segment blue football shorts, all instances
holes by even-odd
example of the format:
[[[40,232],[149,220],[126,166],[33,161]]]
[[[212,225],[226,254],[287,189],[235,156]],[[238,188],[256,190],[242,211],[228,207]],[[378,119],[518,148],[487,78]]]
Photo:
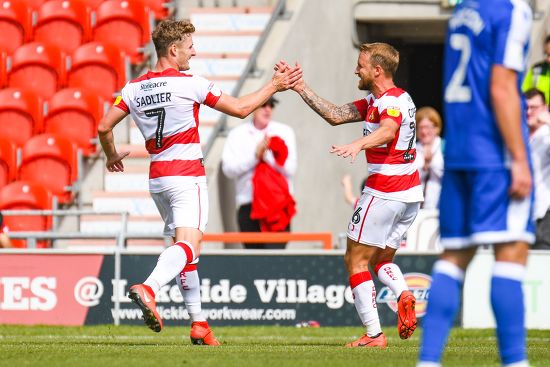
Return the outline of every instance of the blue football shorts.
[[[468,170],[445,170],[442,182],[442,188],[440,200],[440,222],[441,244],[446,249],[460,249],[472,246],[522,241],[532,244],[535,239],[535,228],[533,218],[533,209],[534,193],[521,200],[513,200],[508,193],[511,181],[510,170],[502,169]]]

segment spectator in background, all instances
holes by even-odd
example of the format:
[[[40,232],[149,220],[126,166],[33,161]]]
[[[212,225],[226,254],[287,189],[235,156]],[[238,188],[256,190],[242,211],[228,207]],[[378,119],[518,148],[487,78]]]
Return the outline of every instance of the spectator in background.
[[[533,167],[535,194],[535,206],[534,217],[536,221],[536,240],[533,249],[550,249],[550,140],[550,113],[544,99],[544,94],[539,90],[534,88],[525,92],[527,103],[527,115],[530,134],[529,142],[531,149]]]
[[[424,201],[420,208],[430,209],[434,209],[438,207],[439,200],[441,189],[441,181],[443,174],[443,141],[440,137],[442,122],[440,114],[433,107],[422,107],[416,113],[417,135],[417,156],[415,162],[419,170],[424,193]]]
[[[0,248],[10,248],[12,247],[11,242],[7,234],[9,230],[7,226],[6,227],[3,220],[3,216],[0,212]]]
[[[348,203],[355,208],[356,205],[360,195],[359,196],[355,196],[353,192],[351,175],[347,174],[345,174],[342,178],[341,183],[343,187],[343,189],[344,197],[347,203]],[[367,178],[369,177],[367,177],[362,180],[359,192],[363,193],[362,192],[366,184]]]
[[[523,93],[530,89],[535,88],[543,92],[545,98],[545,102],[548,107],[550,100],[550,35],[547,35],[544,42],[544,46],[545,60],[542,61],[532,66],[528,71],[523,82],[522,87]]]
[[[240,232],[275,232],[290,231],[290,220],[295,212],[292,196],[292,179],[296,171],[297,159],[296,141],[294,131],[288,125],[272,120],[273,108],[278,101],[272,97],[254,112],[253,119],[236,127],[229,133],[222,156],[222,170],[227,177],[236,180],[236,204],[238,208],[237,217]],[[244,245],[248,249],[283,249],[287,243],[276,243],[262,244],[248,243]]]

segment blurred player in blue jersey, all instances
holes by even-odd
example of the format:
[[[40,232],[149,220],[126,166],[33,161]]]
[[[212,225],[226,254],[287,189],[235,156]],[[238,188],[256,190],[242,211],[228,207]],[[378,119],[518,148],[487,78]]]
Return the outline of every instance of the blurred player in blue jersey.
[[[518,367],[528,366],[525,343],[524,310],[522,283],[525,274],[529,243],[534,242],[534,227],[531,215],[533,202],[531,173],[527,143],[528,132],[525,113],[525,102],[521,97],[520,84],[525,66],[532,21],[532,9],[522,0],[466,0],[456,8],[449,22],[444,65],[445,137],[446,143],[445,166],[440,203],[440,220],[441,242],[445,250],[434,266],[432,284],[422,340],[418,367],[439,366],[448,335],[459,307],[465,271],[476,251],[478,245],[493,244],[496,261],[492,272],[491,289],[491,302],[497,325],[497,335],[502,365]]]

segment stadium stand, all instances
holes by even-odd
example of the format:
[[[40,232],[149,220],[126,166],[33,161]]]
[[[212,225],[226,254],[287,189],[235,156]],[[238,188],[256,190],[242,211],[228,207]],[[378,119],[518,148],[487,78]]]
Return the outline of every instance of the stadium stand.
[[[89,93],[95,93],[106,101],[112,100],[114,93],[121,89],[126,81],[126,61],[125,54],[116,47],[109,44],[105,44],[98,42],[91,42],[81,46],[75,50],[72,56],[71,63],[71,68],[68,74],[68,86],[71,87],[86,89]]]
[[[107,0],[100,4],[96,10],[96,23],[93,30],[93,37],[95,41],[112,44],[117,47],[128,55],[132,64],[141,64],[144,60],[143,48],[151,39],[151,31],[152,17],[149,8],[140,1],[133,1]]]
[[[4,137],[0,136],[0,189],[16,179],[17,167],[17,148],[15,144],[10,140]]]
[[[76,144],[85,156],[90,156],[96,152],[97,125],[103,114],[104,108],[104,104],[102,99],[96,95],[89,93],[82,89],[74,88],[66,88],[57,92],[48,102],[48,111],[47,115],[44,119],[44,124],[45,132],[56,134],[66,137]]]
[[[52,193],[57,199],[60,204],[68,204],[74,197],[74,188],[78,178],[78,167],[77,150],[74,144],[69,138],[53,134],[40,134],[32,138],[26,143],[22,149],[22,161],[19,170],[19,179],[25,181],[33,182],[41,185]]]
[[[12,87],[25,88],[45,99],[50,98],[59,88],[65,84],[66,74],[66,59],[65,54],[56,47],[45,43],[37,42],[31,42],[23,45],[16,49],[12,57],[11,68],[8,75],[8,85]]]
[[[37,12],[37,23],[34,29],[34,41],[49,43],[56,46],[62,51],[68,54],[72,53],[77,47],[91,39],[91,10],[87,5],[77,0],[54,0],[45,2],[41,5]]]
[[[0,50],[4,51],[11,55],[19,46],[31,39],[32,29],[32,20],[31,9],[29,8],[23,3],[19,1],[2,1],[0,7],[0,34],[2,35],[0,38]]]
[[[0,189],[0,210],[51,210],[53,207],[52,194],[43,186],[37,183],[21,181],[16,181]],[[52,228],[52,216],[4,216],[4,223],[9,227],[11,232],[24,231],[46,231]],[[12,245],[15,247],[27,247],[26,240],[16,240],[12,239]],[[49,247],[49,241],[38,241],[36,246],[40,248]]]
[[[33,135],[42,131],[43,123],[43,106],[41,98],[37,95],[29,91],[20,89],[9,88],[0,90],[0,136],[10,140],[17,146],[20,147]]]

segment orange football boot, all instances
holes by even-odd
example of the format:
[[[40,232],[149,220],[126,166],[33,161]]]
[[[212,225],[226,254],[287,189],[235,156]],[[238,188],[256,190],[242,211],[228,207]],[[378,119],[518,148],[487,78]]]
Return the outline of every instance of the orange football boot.
[[[386,336],[382,332],[375,337],[370,337],[366,334],[361,337],[355,341],[350,343],[346,344],[346,347],[373,347],[386,348],[387,342]]]
[[[215,338],[214,334],[205,320],[201,322],[193,322],[191,326],[190,337],[192,344],[196,345],[200,345],[219,346],[221,345],[219,341]]]
[[[156,305],[155,298],[150,289],[150,288],[142,284],[140,284],[131,286],[129,291],[128,296],[142,311],[145,324],[152,330],[156,332],[160,332],[163,326],[161,318],[156,309]]]
[[[415,310],[415,306],[416,300],[414,296],[411,291],[403,291],[400,296],[398,300],[398,309],[397,314],[398,322],[397,326],[399,335],[401,339],[406,339],[410,337],[415,330],[417,326],[417,322]]]

